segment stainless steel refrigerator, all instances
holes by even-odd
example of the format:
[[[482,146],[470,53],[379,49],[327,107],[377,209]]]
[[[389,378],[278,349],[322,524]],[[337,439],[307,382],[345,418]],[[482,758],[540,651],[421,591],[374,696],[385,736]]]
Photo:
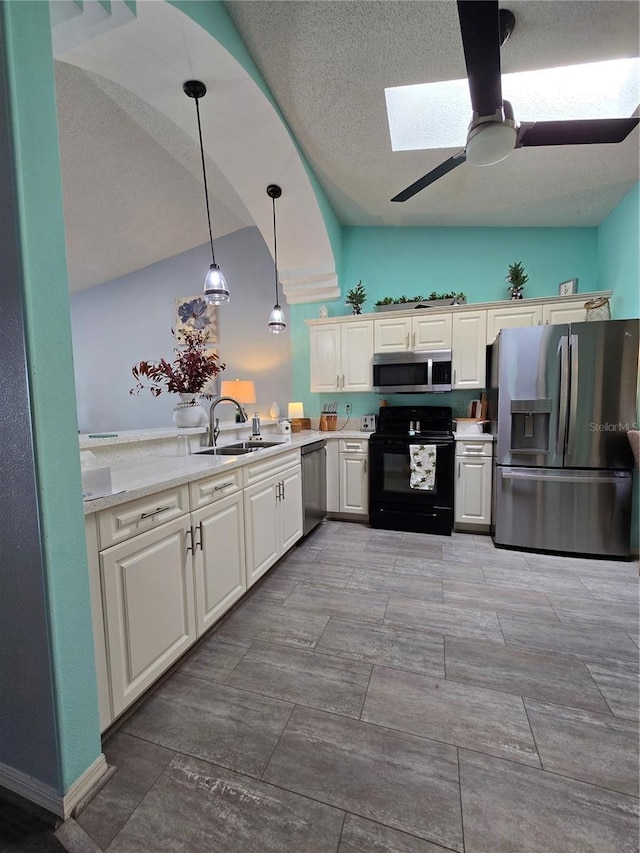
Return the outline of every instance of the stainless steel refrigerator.
[[[558,552],[615,557],[629,557],[633,458],[626,431],[635,428],[639,335],[639,320],[621,320],[503,329],[490,349],[490,415],[495,439],[492,531],[496,545]]]

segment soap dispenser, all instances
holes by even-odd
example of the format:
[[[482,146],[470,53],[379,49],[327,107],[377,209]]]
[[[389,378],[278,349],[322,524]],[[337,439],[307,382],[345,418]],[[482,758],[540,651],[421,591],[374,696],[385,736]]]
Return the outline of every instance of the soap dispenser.
[[[252,437],[261,437],[260,417],[259,412],[255,412],[252,419]]]

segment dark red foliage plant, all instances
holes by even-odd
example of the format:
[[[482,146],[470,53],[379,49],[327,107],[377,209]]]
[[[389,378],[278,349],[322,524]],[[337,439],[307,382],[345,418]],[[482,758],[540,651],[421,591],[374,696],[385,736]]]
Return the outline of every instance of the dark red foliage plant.
[[[225,369],[225,364],[219,362],[218,354],[207,349],[207,330],[180,330],[180,347],[175,347],[176,358],[171,363],[164,359],[157,361],[141,361],[132,367],[132,373],[136,383],[129,393],[137,396],[143,389],[148,389],[153,396],[159,396],[163,390],[169,393],[177,393],[198,394],[210,400],[213,396],[203,390],[218,373]],[[176,337],[173,329],[172,334]]]

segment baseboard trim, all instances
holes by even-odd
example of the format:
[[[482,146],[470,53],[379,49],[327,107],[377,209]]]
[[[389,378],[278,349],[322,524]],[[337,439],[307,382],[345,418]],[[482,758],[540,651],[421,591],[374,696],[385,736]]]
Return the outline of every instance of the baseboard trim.
[[[42,807],[65,820],[69,817],[77,804],[86,797],[91,789],[101,778],[108,769],[105,757],[102,753],[73,784],[64,796],[50,786],[25,773],[0,763],[0,785],[29,801]]]

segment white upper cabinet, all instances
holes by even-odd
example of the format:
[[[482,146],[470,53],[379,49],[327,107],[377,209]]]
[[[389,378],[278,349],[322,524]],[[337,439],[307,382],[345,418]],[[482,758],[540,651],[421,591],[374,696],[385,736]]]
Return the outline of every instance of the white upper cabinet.
[[[321,393],[332,393],[339,390],[341,367],[340,325],[336,323],[325,324],[312,326],[310,330],[310,337],[311,391]]]
[[[446,313],[429,315],[426,308],[425,313],[412,317],[412,336],[411,341],[412,349],[419,350],[432,350],[451,349],[452,343],[452,313]]]
[[[394,352],[408,350],[410,347],[411,321],[411,317],[398,317],[393,316],[378,317],[374,318],[374,352],[378,353],[383,352]]]
[[[568,304],[567,305],[559,304],[543,305],[542,321],[544,325],[561,324],[565,323],[582,322],[586,321],[586,310],[584,307],[584,297],[582,297],[580,303]]]
[[[542,305],[529,305],[525,300],[514,300],[515,304],[511,306],[492,309],[487,309],[487,344],[493,343],[499,331],[505,328],[540,325],[542,321]]]
[[[372,363],[374,339],[372,319],[360,319],[347,322],[312,325],[310,331],[311,391],[319,393],[366,391],[372,391]]]
[[[452,348],[453,389],[482,389],[486,387],[486,310],[466,311],[453,315]]]
[[[452,338],[452,313],[429,314],[430,309],[422,309],[420,316],[402,317],[391,316],[374,318],[374,349],[375,353],[384,352],[395,352],[409,350],[429,350],[450,349]]]
[[[374,353],[452,349],[453,385],[455,389],[476,390],[486,388],[486,344],[492,344],[501,328],[580,322],[586,320],[585,301],[596,296],[611,297],[611,290],[560,297],[546,297],[457,306],[449,308],[409,309],[353,318],[349,316],[333,318],[329,320],[307,320],[310,330],[311,392],[320,393],[372,391],[372,357]]]

